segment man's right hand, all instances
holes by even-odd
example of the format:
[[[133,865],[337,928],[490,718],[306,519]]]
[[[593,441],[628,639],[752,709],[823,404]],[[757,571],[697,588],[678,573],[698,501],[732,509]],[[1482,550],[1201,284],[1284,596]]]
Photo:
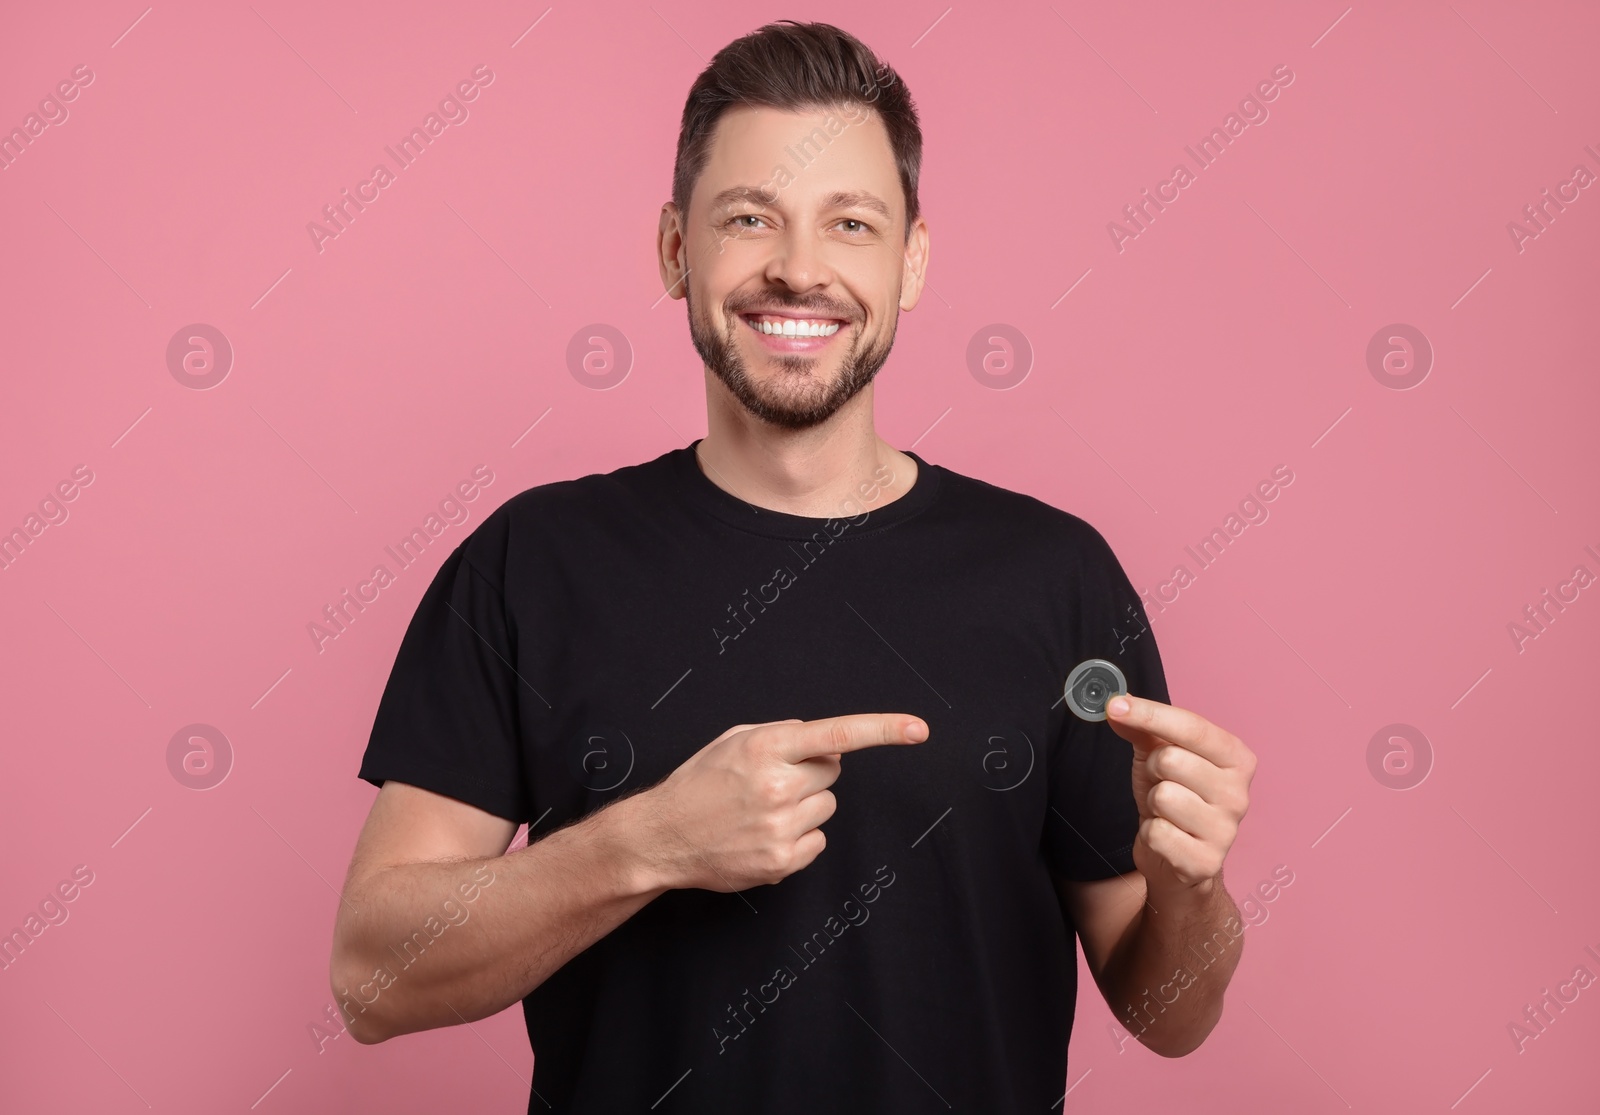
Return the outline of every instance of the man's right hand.
[[[842,754],[880,745],[918,743],[928,738],[927,723],[910,714],[854,714],[809,721],[795,719],[731,727],[653,787],[634,796],[643,828],[638,852],[659,884],[669,889],[698,888],[727,893],[776,882],[808,866],[823,850],[827,839],[818,827],[834,814],[837,799],[828,788],[840,775]]]

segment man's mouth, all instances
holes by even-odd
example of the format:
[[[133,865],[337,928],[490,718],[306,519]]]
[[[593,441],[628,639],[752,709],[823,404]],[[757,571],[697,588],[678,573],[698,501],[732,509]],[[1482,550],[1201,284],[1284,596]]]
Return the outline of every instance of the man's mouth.
[[[839,319],[822,317],[816,318],[797,318],[780,315],[755,313],[739,315],[742,320],[755,331],[766,337],[785,339],[824,339],[837,333],[844,323]]]
[[[769,353],[793,355],[820,354],[828,350],[847,322],[838,319],[825,317],[806,318],[790,317],[779,314],[752,313],[738,315],[744,323],[757,336],[759,344]]]

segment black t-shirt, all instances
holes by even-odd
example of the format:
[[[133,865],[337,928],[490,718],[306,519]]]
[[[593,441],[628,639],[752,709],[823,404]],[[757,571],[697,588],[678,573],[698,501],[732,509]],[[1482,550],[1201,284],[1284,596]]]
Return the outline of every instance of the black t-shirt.
[[[1138,817],[1131,786],[1131,747],[1106,725],[1078,720],[1062,699],[1066,674],[1086,657],[1117,662],[1134,694],[1168,702],[1163,668],[1139,598],[1104,538],[1084,520],[1040,501],[921,460],[912,489],[875,510],[811,519],[757,508],[724,491],[702,472],[690,444],[638,465],[526,489],[492,512],[447,558],[417,607],[379,705],[360,777],[411,783],[533,827],[532,840],[662,778],[732,725],[863,712],[910,712],[929,723],[928,741],[845,754],[822,855],[781,882],[736,893],[669,890],[553,974],[522,1003],[536,1063],[529,1112],[945,1113],[954,1109],[1047,1113],[1064,1092],[1078,978],[1074,942],[1050,875],[1089,881],[1131,871]]]

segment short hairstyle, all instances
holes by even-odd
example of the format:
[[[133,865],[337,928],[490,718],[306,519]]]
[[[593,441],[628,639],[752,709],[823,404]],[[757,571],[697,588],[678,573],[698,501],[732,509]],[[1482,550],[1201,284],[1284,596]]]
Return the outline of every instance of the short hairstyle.
[[[826,23],[779,20],[722,47],[692,85],[683,110],[673,177],[672,202],[686,218],[693,187],[708,162],[713,131],[725,110],[741,104],[794,111],[859,105],[877,113],[889,137],[905,199],[907,237],[919,214],[918,183],[922,153],[922,137],[915,103],[899,75],[853,35]]]

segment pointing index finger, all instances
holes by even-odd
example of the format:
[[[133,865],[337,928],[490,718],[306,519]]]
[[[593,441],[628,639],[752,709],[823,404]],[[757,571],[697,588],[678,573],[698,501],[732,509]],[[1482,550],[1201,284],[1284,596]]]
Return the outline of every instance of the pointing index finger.
[[[809,758],[843,754],[881,745],[916,743],[928,738],[928,726],[919,718],[906,714],[863,713],[824,718],[792,725],[774,726],[774,753],[786,762],[797,763]]]

